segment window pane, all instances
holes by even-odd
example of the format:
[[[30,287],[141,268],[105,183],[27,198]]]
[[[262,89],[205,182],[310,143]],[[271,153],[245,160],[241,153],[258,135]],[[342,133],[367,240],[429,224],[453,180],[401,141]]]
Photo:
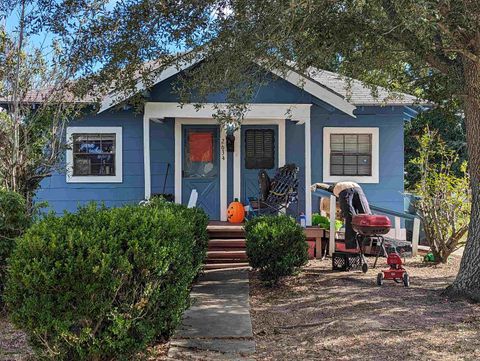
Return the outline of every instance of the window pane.
[[[331,151],[334,152],[343,152],[344,150],[344,144],[342,143],[331,143]]]
[[[358,147],[357,143],[346,143],[345,146],[345,153],[351,153],[349,154],[357,153]]]
[[[343,165],[343,155],[332,155],[331,158],[331,164],[334,165]]]
[[[359,165],[358,168],[358,175],[367,176],[371,176],[371,166],[367,165]]]
[[[74,176],[115,176],[115,134],[73,134],[73,164],[74,162],[73,173]]]
[[[342,134],[331,134],[331,143],[339,143],[343,144],[344,142],[344,135]]]
[[[343,175],[343,165],[331,165],[331,175]]]
[[[354,144],[356,145],[358,140],[358,136],[356,135],[348,134],[344,134],[345,144]]]
[[[81,175],[79,176],[85,175],[89,175],[90,173],[90,160],[89,158],[77,156],[74,160],[74,175]]]
[[[102,152],[105,153],[114,153],[115,151],[115,135],[113,134],[104,134],[102,138]]]
[[[351,165],[355,164],[356,166],[357,162],[357,156],[345,156],[344,159],[344,164]]]
[[[369,134],[359,134],[358,137],[358,143],[361,144],[370,144],[371,142],[371,135]]]
[[[357,175],[357,166],[356,164],[354,165],[345,165],[344,168],[344,174],[347,175]]]
[[[330,148],[331,153],[330,158],[330,171],[331,175],[336,175],[355,176],[359,175],[364,176],[369,176],[372,172],[371,168],[372,136],[371,134],[331,134],[330,139]]]
[[[359,144],[358,147],[358,152],[361,153],[370,153],[371,151],[370,147],[371,149],[370,143],[366,144]]]
[[[360,155],[362,156],[358,156],[358,164],[361,165],[370,165],[371,163],[371,157],[369,156],[364,156]]]

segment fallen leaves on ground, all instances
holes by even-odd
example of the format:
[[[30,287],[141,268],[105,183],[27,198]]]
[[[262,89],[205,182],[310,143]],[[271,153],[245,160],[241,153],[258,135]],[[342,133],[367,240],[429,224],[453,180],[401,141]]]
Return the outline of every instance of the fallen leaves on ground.
[[[277,288],[266,288],[260,283],[255,272],[251,273],[251,311],[257,350],[256,360],[446,360],[480,360],[480,306],[462,302],[451,302],[440,294],[452,282],[458,270],[460,257],[452,257],[448,264],[433,266],[424,264],[418,259],[408,259],[406,267],[411,278],[411,288],[387,280],[382,287],[376,286],[376,275],[385,265],[385,261],[380,259],[380,265],[364,274],[359,271],[331,272],[331,260],[311,260],[299,275],[286,278]]]

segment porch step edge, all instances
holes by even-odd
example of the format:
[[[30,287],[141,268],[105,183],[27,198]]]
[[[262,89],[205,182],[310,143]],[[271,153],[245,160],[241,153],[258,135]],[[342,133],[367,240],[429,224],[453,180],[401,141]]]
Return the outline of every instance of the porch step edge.
[[[234,269],[241,268],[247,269],[251,269],[251,268],[248,262],[238,262],[236,263],[208,263],[204,265],[204,270],[226,269],[230,269],[230,268]]]

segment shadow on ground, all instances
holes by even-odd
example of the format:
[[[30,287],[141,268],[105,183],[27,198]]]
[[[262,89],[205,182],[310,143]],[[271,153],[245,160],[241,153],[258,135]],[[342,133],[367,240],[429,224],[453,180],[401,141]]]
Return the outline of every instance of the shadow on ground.
[[[407,261],[407,267],[411,277],[411,288],[388,281],[381,287],[376,286],[376,275],[384,266],[384,260],[380,260],[380,266],[364,275],[360,272],[332,272],[330,261],[311,261],[299,276],[287,278],[277,289],[266,288],[261,285],[255,273],[251,272],[251,300],[254,332],[257,345],[257,360],[411,360],[480,360],[480,340],[478,336],[480,325],[480,306],[459,302],[451,302],[442,296],[443,289],[452,282],[458,269],[459,259],[454,258],[449,264],[427,267],[416,260]]]

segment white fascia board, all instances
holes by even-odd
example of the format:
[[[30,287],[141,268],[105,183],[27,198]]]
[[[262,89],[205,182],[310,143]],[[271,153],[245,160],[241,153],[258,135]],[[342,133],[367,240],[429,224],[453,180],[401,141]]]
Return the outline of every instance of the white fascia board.
[[[145,116],[152,118],[212,118],[213,114],[216,114],[218,109],[226,109],[228,105],[224,103],[218,104],[210,103],[202,104],[199,109],[193,104],[187,104],[181,105],[175,102],[166,103],[164,102],[147,102],[145,105]],[[302,123],[310,119],[310,109],[313,104],[249,104],[247,110],[244,115],[245,119],[272,119],[270,120],[287,119],[296,120]]]
[[[135,89],[133,93],[127,93],[120,91],[116,91],[107,95],[102,100],[100,109],[97,113],[101,113],[106,110],[118,104],[132,96],[146,89],[147,88],[140,77],[135,86]],[[163,81],[200,62],[204,58],[198,57],[191,60],[182,62],[179,64],[175,64],[168,67],[164,70],[159,73],[152,81],[152,85],[158,84]]]
[[[294,71],[288,71],[285,75],[283,72],[275,70],[267,70],[296,86],[301,88],[307,92],[328,104],[353,117],[357,117],[353,113],[356,107],[332,90],[323,86],[312,80]],[[200,62],[205,57],[199,56],[179,64],[174,64],[158,74],[152,82],[152,85],[157,84],[170,77],[175,75],[188,68]],[[123,93],[119,90],[108,95],[102,100],[100,110],[97,112],[100,113],[116,105],[134,95],[130,93]],[[139,79],[135,87],[134,94],[146,89],[143,80]],[[295,119],[303,122],[307,119]],[[261,62],[257,62],[258,66],[262,66]]]
[[[298,87],[302,89],[321,100],[339,110],[352,117],[357,118],[353,113],[356,109],[356,106],[350,103],[340,95],[329,89],[321,85],[294,71],[288,71],[286,74],[282,72],[274,70],[270,70],[271,72]]]

